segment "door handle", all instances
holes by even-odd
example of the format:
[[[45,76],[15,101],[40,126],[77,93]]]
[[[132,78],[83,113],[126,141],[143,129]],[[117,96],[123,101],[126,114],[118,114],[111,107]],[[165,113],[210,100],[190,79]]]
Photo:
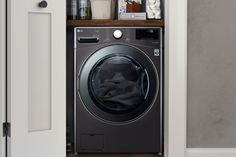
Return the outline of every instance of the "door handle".
[[[44,1],[39,2],[38,6],[41,8],[46,8],[48,5],[47,1],[43,0]]]
[[[78,40],[79,43],[95,43],[99,42],[99,37],[79,37]]]

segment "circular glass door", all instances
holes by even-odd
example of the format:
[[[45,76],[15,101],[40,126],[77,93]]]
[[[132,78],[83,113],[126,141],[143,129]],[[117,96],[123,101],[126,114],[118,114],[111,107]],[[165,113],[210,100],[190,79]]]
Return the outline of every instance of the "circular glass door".
[[[111,57],[106,57],[99,61],[93,68],[90,73],[89,80],[88,79],[89,87],[89,91],[92,98],[97,106],[103,110],[110,113],[115,114],[122,114],[134,110],[145,101],[149,85],[147,72],[144,67],[131,58],[126,56],[109,56]]]
[[[105,47],[97,51],[87,59],[78,75],[78,94],[81,98],[85,107],[86,107],[88,111],[98,118],[109,122],[122,123],[136,119],[145,113],[152,105],[155,98],[158,93],[159,84],[159,80],[157,72],[150,60],[142,51],[133,47],[124,45],[114,45]]]

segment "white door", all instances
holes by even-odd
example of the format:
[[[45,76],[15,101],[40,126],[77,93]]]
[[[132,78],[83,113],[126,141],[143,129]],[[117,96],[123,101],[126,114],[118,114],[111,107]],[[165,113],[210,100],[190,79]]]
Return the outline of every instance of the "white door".
[[[66,67],[65,39],[66,29],[66,0],[48,0],[41,3],[41,0],[8,0],[8,42],[7,83],[7,90],[8,120],[11,124],[11,136],[8,143],[8,157],[66,157],[66,115],[66,98],[65,100],[66,90],[65,86],[66,80],[66,75],[65,71]]]
[[[6,61],[5,62],[6,56],[6,35],[5,37],[6,27],[6,13],[5,4],[6,0],[0,0],[0,129],[0,157],[5,157],[5,137],[3,137],[3,133],[2,126],[3,122],[5,122],[5,118],[6,112],[5,108],[6,104],[6,90],[5,86],[6,82]]]

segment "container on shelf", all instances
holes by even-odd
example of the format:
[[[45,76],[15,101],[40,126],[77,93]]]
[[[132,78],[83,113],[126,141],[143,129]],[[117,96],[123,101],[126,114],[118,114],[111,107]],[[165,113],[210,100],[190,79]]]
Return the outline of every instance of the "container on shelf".
[[[92,15],[92,19],[111,19],[112,17],[112,0],[91,0],[91,5]]]
[[[118,0],[112,0],[111,5],[111,17],[112,19],[116,19],[117,17],[117,15],[118,11],[117,13]]]
[[[73,20],[77,19],[78,11],[77,6],[78,8],[77,4],[77,0],[67,0],[67,18],[69,19],[73,19]]]
[[[147,18],[150,19],[161,19],[161,4],[160,0],[146,0],[146,6]]]
[[[91,11],[90,0],[78,0],[79,7],[77,8],[79,8],[78,11],[79,15],[79,19],[90,19],[91,17]]]

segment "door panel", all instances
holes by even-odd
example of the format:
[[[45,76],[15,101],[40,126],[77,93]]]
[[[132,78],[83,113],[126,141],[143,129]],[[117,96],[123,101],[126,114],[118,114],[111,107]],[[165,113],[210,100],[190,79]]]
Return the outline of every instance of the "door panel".
[[[39,0],[8,0],[8,56],[8,104],[9,108],[8,113],[8,118],[11,123],[11,138],[9,138],[9,157],[66,157],[66,150],[65,133],[66,127],[65,114],[66,110],[65,99],[65,87],[66,77],[65,70],[66,66],[65,62],[66,58],[65,51],[65,16],[65,9],[66,7],[65,0],[47,0],[48,4],[47,8],[42,8],[38,7]]]
[[[6,45],[5,47],[6,41],[5,35],[6,29],[5,24],[6,20],[5,15],[6,17],[5,10],[6,12],[5,5],[5,0],[0,0],[0,126],[2,129],[2,124],[5,120],[5,116],[6,92],[5,84],[6,84],[6,63],[5,58],[6,60]],[[5,157],[5,139],[3,136],[3,132],[4,131],[0,130],[0,157]]]
[[[29,82],[28,81],[29,90],[29,131],[46,130],[51,129],[51,52],[51,46],[52,48],[51,41],[51,13],[29,13],[29,26],[28,30],[29,30],[28,34],[29,40],[29,49],[28,53],[29,57],[28,61],[29,67],[29,78],[28,76]],[[42,22],[43,24],[39,30],[38,25]]]

